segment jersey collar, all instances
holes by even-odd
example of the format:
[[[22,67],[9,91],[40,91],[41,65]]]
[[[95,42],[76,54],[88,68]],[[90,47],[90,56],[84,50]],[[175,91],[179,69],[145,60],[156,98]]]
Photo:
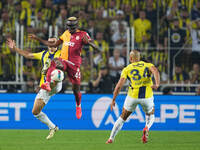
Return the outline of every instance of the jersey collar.
[[[49,50],[48,49],[49,54],[55,54],[56,53],[58,49],[56,51],[52,52]]]
[[[78,28],[73,34],[78,33],[76,32],[80,32],[80,30]],[[71,34],[69,31],[69,30],[67,31]]]

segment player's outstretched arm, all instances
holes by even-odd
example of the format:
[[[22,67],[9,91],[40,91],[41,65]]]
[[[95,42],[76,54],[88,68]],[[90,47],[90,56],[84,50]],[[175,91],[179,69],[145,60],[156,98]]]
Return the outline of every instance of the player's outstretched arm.
[[[126,81],[126,79],[124,78],[120,78],[114,90],[113,95],[113,99],[111,105],[111,110],[112,112],[114,105],[115,107],[115,102],[116,98],[121,90],[121,89]]]
[[[102,51],[98,48],[100,47],[96,47],[98,46],[91,41],[89,41],[88,44],[93,47],[93,48],[99,52],[100,52]]]
[[[152,66],[150,69],[150,70],[154,76],[155,80],[155,84],[151,87],[156,90],[160,85],[160,74],[158,70],[155,66]]]
[[[34,55],[31,53],[27,51],[23,50],[20,49],[16,47],[16,45],[15,41],[10,38],[8,38],[6,42],[9,48],[14,51],[25,57],[30,59],[34,59]]]
[[[97,47],[96,43],[95,45],[94,43],[91,39],[90,41],[86,35],[84,35],[83,38],[84,43],[88,44],[93,47],[93,48],[99,52],[100,52],[102,51],[98,48],[100,47]]]
[[[28,37],[32,39],[37,40],[47,46],[52,47],[57,47],[61,44],[62,44],[63,41],[60,39],[56,41],[56,43],[45,40],[42,39],[38,37],[34,34],[29,34]]]

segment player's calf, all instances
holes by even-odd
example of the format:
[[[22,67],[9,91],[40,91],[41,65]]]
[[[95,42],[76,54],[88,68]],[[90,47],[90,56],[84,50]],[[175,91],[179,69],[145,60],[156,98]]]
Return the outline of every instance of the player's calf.
[[[76,84],[73,84],[72,87],[73,93],[75,97],[76,102],[76,106],[80,106],[81,104],[81,96],[82,96],[80,92],[80,85]]]
[[[145,125],[148,129],[149,130],[153,124],[155,119],[154,110],[155,112],[154,107],[150,112],[146,113],[146,125]]]
[[[35,117],[43,123],[47,125],[50,129],[52,129],[56,127],[52,121],[50,120],[46,114],[42,112],[42,110],[45,105],[44,101],[42,100],[44,99],[39,99],[41,98],[37,99],[36,99],[34,103],[33,110],[32,108],[32,112],[34,116]]]
[[[155,118],[154,111],[154,107],[150,112],[146,113],[146,124],[144,129],[143,130],[142,141],[143,143],[147,143],[148,142],[149,132],[150,127],[153,125]]]
[[[113,143],[114,139],[117,134],[121,129],[122,128],[124,123],[128,117],[129,117],[132,112],[127,110],[124,108],[123,108],[121,116],[118,118],[114,125],[109,138],[106,143],[106,144],[110,144]]]
[[[73,85],[72,89],[75,97],[76,103],[76,115],[77,119],[80,119],[82,116],[81,101],[82,93],[81,95],[80,89],[80,85],[76,84],[73,84]]]

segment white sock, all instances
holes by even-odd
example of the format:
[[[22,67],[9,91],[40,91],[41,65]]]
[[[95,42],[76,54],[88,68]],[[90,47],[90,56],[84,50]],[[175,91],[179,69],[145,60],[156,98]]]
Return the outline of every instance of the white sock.
[[[55,124],[53,124],[45,113],[41,112],[37,115],[34,115],[35,117],[43,123],[47,125],[50,129],[52,129],[56,127]]]
[[[149,115],[146,115],[146,127],[147,125],[149,131],[150,128],[153,124],[155,119],[155,115],[153,114]]]
[[[117,134],[121,129],[125,121],[120,117],[119,117],[117,121],[115,123],[113,127],[111,132],[110,137],[109,139],[115,140],[114,139]]]

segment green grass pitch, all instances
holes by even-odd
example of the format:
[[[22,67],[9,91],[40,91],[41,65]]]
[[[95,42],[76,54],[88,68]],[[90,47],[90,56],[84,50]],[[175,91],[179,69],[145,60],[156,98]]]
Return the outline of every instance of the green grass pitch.
[[[166,131],[160,132],[162,131],[151,131],[149,141],[146,145],[141,142],[141,137],[142,131],[120,131],[116,138],[114,143],[109,145],[105,144],[106,141],[109,136],[110,131],[95,131],[73,130],[59,130],[53,139],[47,141],[45,138],[48,134],[48,130],[0,130],[0,150],[200,150],[200,132],[186,132]]]

